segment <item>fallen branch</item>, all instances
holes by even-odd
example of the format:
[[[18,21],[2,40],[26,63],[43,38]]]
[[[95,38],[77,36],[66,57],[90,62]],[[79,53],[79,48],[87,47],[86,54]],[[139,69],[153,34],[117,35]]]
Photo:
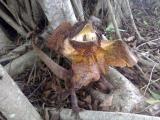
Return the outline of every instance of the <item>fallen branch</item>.
[[[130,120],[160,120],[160,118],[156,117],[143,115],[135,114],[127,113],[115,112],[111,112],[95,111],[91,111],[85,110],[79,113],[81,119],[84,120],[127,120],[125,119]],[[59,118],[60,116],[61,120],[75,120],[75,116],[73,114],[71,109],[62,109],[59,113]],[[57,115],[57,111],[54,109],[49,109],[51,114],[53,115],[51,116],[53,116]]]
[[[42,119],[38,113],[28,100],[23,94],[16,84],[15,84],[14,80],[10,77],[3,67],[0,64],[0,77],[1,75],[0,82],[0,110],[2,113],[7,119],[8,120],[42,120]]]

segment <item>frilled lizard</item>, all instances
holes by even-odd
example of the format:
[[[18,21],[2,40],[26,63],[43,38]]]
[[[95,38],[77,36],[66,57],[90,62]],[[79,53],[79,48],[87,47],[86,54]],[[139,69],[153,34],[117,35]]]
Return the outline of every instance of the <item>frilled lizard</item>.
[[[55,29],[52,34],[48,40],[47,46],[51,49],[64,56],[71,61],[71,68],[72,74],[69,87],[71,98],[72,107],[73,111],[78,112],[81,110],[78,106],[76,94],[76,91],[82,87],[87,86],[91,83],[95,82],[100,80],[101,76],[103,77],[103,76],[106,72],[110,66],[126,67],[125,66],[131,67],[137,63],[137,60],[135,56],[130,51],[128,47],[124,42],[119,40],[109,41],[103,40],[99,40],[97,36],[96,31],[93,27],[92,24],[85,22],[77,23],[73,26],[69,23],[68,22],[64,22]]]

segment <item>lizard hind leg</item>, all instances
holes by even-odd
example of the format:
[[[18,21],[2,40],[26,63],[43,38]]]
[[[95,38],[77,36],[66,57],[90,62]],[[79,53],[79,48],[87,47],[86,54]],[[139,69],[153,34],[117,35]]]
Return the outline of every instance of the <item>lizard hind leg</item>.
[[[95,87],[98,88],[101,92],[106,93],[110,93],[114,88],[112,84],[108,81],[106,79],[104,75],[101,75],[101,76],[100,80],[95,83]]]
[[[78,106],[78,100],[76,94],[75,90],[76,91],[75,89],[71,89],[71,104],[73,112],[78,113],[83,110],[83,109]]]
[[[73,110],[72,115],[76,116],[75,117],[75,120],[83,120],[80,118],[79,111],[80,113],[83,109],[78,106],[78,100],[76,94],[76,90],[75,89],[71,89],[71,100],[72,112]]]

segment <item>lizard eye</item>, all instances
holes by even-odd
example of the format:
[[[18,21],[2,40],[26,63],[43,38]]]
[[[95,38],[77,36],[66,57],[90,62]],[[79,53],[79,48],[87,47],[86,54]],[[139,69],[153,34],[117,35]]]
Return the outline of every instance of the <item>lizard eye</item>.
[[[83,36],[83,41],[87,41],[86,35]]]

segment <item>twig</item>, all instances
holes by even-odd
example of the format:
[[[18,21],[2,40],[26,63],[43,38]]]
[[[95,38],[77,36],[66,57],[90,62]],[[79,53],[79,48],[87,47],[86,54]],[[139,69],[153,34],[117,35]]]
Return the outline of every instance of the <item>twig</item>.
[[[143,57],[147,58],[145,59],[141,57],[142,55],[138,53],[138,59],[141,64],[147,66],[151,68],[154,66],[154,64],[156,64],[156,68],[157,70],[160,70],[160,65],[157,63],[155,61],[148,59],[147,57],[144,56]],[[147,60],[146,60],[147,59]]]
[[[150,61],[154,63],[155,63],[159,64],[156,62],[152,59],[148,57],[150,55],[146,56],[148,55],[143,55],[143,57]]]
[[[135,114],[139,114],[144,112],[145,111],[146,111],[154,105],[149,105],[143,109],[139,111],[135,112]]]
[[[142,46],[150,42],[154,42],[160,40],[160,38],[155,39],[151,40],[150,40],[141,44],[136,47],[138,49]]]
[[[151,72],[149,79],[149,81],[146,88],[144,92],[144,96],[146,93],[146,92],[148,89],[151,83],[152,79],[153,72],[156,65],[157,64],[155,64],[152,69]]]
[[[153,68],[154,64],[155,65],[155,69],[160,70],[160,67],[158,63],[154,62],[149,60],[149,61],[144,59],[144,58],[138,56],[139,60],[140,63],[144,66],[148,68],[149,66],[149,68]],[[157,82],[152,82],[153,86],[157,88],[159,91],[160,89],[160,88],[159,84],[155,83]],[[148,83],[148,79],[143,73],[143,76],[142,76],[144,80]],[[141,88],[142,89],[146,88],[145,87],[145,86]]]
[[[155,58],[157,57],[152,54],[149,54],[150,58],[157,63],[160,64],[160,62],[158,58]]]
[[[142,69],[138,64],[134,65],[138,68],[141,73],[145,76],[145,74]]]
[[[35,62],[32,68],[28,78],[27,85],[30,83],[31,79],[31,77],[36,66],[36,62]]]
[[[38,87],[35,89],[34,90],[31,94],[27,97],[28,99],[32,97],[35,93],[46,81],[46,79],[42,80]]]
[[[114,28],[115,28],[116,33],[118,37],[118,39],[122,40],[121,35],[119,31],[118,26],[116,20],[115,15],[113,11],[112,4],[111,6],[110,0],[106,0],[106,1],[108,5],[108,6],[111,16]]]
[[[159,81],[160,81],[160,78],[159,78],[155,80],[151,80],[151,83],[149,84],[153,84]],[[142,90],[148,86],[146,85],[142,87],[141,90]]]

